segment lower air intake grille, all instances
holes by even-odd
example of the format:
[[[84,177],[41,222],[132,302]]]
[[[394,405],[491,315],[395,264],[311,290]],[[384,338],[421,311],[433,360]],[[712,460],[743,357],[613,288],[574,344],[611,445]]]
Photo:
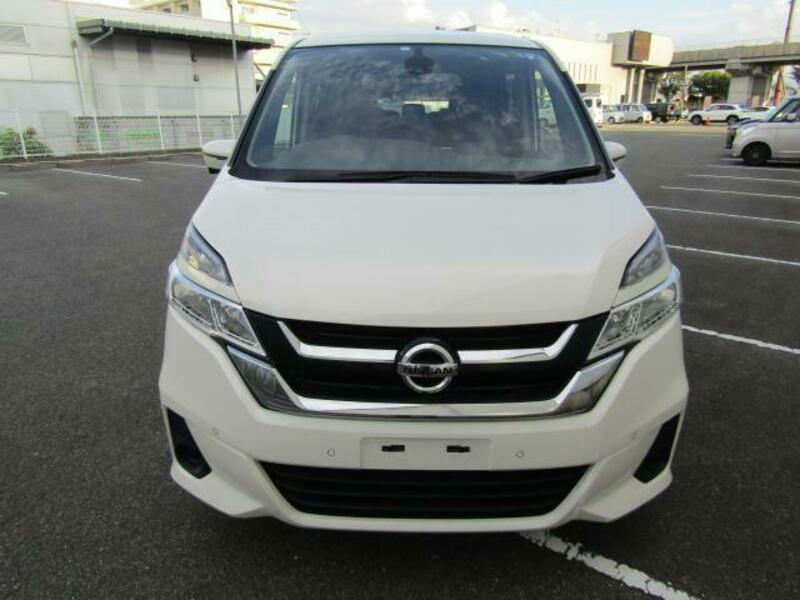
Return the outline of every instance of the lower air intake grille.
[[[539,470],[468,471],[437,471],[315,468],[262,463],[263,468],[284,498],[299,512],[323,515],[383,518],[448,518],[452,519],[521,517],[543,515],[552,511],[564,500],[586,471],[586,466]]]

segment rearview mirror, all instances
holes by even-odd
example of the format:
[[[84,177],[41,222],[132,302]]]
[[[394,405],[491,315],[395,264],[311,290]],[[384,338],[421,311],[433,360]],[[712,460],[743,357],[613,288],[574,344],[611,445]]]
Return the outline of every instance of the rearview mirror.
[[[626,148],[621,144],[614,142],[608,141],[604,143],[607,152],[613,161],[617,162],[621,160],[626,156],[627,152]]]
[[[202,153],[205,165],[206,165],[210,174],[219,173],[224,166],[231,154],[233,150],[236,140],[216,140],[205,143],[202,147]]]

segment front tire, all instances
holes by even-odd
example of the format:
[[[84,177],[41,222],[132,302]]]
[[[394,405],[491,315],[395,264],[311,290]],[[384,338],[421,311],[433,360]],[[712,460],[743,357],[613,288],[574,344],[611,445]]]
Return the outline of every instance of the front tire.
[[[643,123],[644,120],[643,117],[639,117],[637,120],[637,123]]]
[[[739,121],[739,118],[735,115],[730,115],[726,120],[729,125],[735,123]]]
[[[613,125],[617,122],[616,121],[613,117],[609,117],[607,120],[607,122],[609,125]]]
[[[763,143],[757,142],[746,146],[742,151],[742,158],[746,165],[753,166],[763,166],[769,159],[771,155],[770,147]]]
[[[701,125],[703,121],[702,117],[699,115],[695,115],[691,117],[690,122],[694,125]]]

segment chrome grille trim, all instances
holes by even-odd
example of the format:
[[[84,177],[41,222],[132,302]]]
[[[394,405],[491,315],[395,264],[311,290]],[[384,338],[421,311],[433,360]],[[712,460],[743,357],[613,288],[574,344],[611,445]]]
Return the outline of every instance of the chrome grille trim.
[[[279,320],[278,324],[281,330],[297,354],[305,358],[324,360],[331,360],[351,362],[394,363],[398,350],[376,349],[366,349],[310,345],[299,340],[284,322]]]
[[[547,347],[541,348],[498,350],[467,350],[458,352],[459,359],[462,364],[492,364],[538,362],[552,360],[560,354],[569,342],[577,328],[577,324],[570,324],[554,343]]]
[[[587,388],[617,368],[624,357],[624,351],[619,351],[578,371],[556,397],[546,400],[526,402],[450,404],[416,403],[395,403],[317,399],[302,397],[295,393],[280,375],[276,373],[282,386],[301,414],[346,418],[402,418],[423,420],[454,419],[473,419],[478,420],[501,419],[538,418],[557,416],[567,398],[574,392]]]
[[[504,364],[549,361],[559,356],[570,340],[577,329],[578,325],[574,323],[569,325],[554,343],[547,347],[541,348],[486,350],[463,350],[457,352],[461,364]],[[311,345],[301,341],[284,322],[279,321],[279,327],[297,354],[307,359],[332,360],[350,362],[385,363],[394,363],[399,349],[369,349]]]

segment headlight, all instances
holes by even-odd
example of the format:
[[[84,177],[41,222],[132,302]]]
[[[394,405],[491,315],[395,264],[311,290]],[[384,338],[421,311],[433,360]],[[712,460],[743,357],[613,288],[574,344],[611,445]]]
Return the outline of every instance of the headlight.
[[[670,316],[678,310],[681,300],[680,272],[673,266],[670,275],[664,282],[642,295],[626,303],[612,309],[602,330],[589,356],[590,359],[643,338],[653,331]]]
[[[624,273],[621,285],[623,287],[627,287],[640,282],[653,273],[667,261],[667,251],[664,242],[663,237],[658,229],[655,229],[649,238],[629,262]]]
[[[233,301],[238,301],[238,297],[234,288],[223,259],[213,249],[200,235],[193,226],[189,224],[176,261],[178,267],[183,274],[199,285]]]
[[[190,225],[177,260],[170,267],[167,293],[170,303],[184,315],[196,326],[212,337],[223,339],[239,347],[259,355],[267,357],[253,331],[241,305],[232,299],[239,300],[223,260]]]

